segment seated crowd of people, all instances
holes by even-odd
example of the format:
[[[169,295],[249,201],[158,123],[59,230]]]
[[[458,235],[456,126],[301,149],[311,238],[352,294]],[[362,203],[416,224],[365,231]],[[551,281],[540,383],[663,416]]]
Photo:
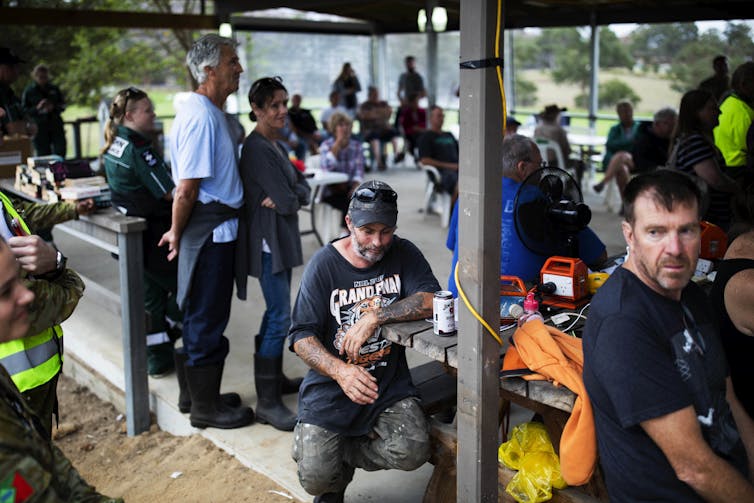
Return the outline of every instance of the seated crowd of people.
[[[259,422],[292,433],[292,455],[302,487],[319,502],[342,502],[356,470],[417,469],[431,457],[430,425],[411,377],[403,346],[390,343],[380,335],[383,324],[431,318],[434,293],[442,289],[425,256],[413,242],[397,235],[399,193],[382,180],[366,180],[365,142],[374,167],[385,170],[384,145],[392,142],[397,162],[399,137],[418,163],[439,169],[441,187],[456,199],[446,245],[453,251],[449,290],[458,292],[454,273],[460,256],[458,194],[459,144],[445,126],[442,107],[419,108],[424,85],[410,56],[399,82],[397,114],[371,85],[363,104],[356,101],[361,85],[350,63],[344,64],[318,124],[298,94],[291,96],[279,76],[255,79],[247,95],[255,128],[245,138],[238,158],[238,135],[223,110],[227,97],[237,90],[242,69],[236,41],[210,33],[193,42],[185,60],[198,86],[177,108],[170,136],[170,167],[151,143],[156,114],[148,93],[130,86],[117,92],[110,106],[102,159],[116,209],[148,221],[143,237],[148,373],[157,379],[175,370],[179,390],[177,405],[194,427],[233,429]],[[619,121],[608,133],[604,163],[606,173],[596,192],[615,179],[625,203],[621,230],[628,246],[626,260],[594,298],[583,338],[584,382],[594,409],[593,450],[598,450],[609,495],[616,501],[753,501],[754,397],[751,382],[754,222],[753,164],[754,63],[745,63],[732,73],[731,92],[719,91],[719,77],[682,96],[679,111],[662,107],[650,123],[637,123],[628,101],[617,105]],[[83,283],[60,252],[37,236],[35,230],[94,211],[92,200],[48,206],[15,203],[0,192],[0,286],[0,347],[4,362],[17,355],[34,352],[21,369],[0,367],[2,426],[13,451],[1,458],[53,499],[111,501],[86,484],[50,441],[53,414],[57,411],[56,384],[62,363],[61,322],[70,316],[83,292]],[[523,182],[546,162],[535,140],[516,133],[519,122],[508,117],[498,169],[502,182],[500,273],[536,283],[547,256],[527,249],[514,228],[514,196],[530,186]],[[326,186],[322,199],[340,211],[347,233],[319,249],[308,261],[292,305],[292,270],[305,263],[297,213],[313,196],[306,178],[289,157],[292,148],[300,158],[317,153],[322,170],[347,173],[347,182]],[[265,308],[254,338],[253,373],[257,402],[253,410],[234,392],[220,392],[231,343],[226,336],[234,290],[239,300],[247,300],[249,276],[258,280]],[[709,299],[691,280],[700,253],[702,217],[730,232],[730,245]],[[554,141],[568,160],[571,152],[558,105],[547,105],[533,136]],[[576,255],[595,271],[607,261],[607,248],[591,227],[578,230]],[[285,350],[298,356],[310,369],[304,377],[290,378],[282,370]],[[290,411],[281,397],[298,393],[298,411]],[[41,348],[51,359],[35,367]],[[33,461],[43,469],[24,470]]]

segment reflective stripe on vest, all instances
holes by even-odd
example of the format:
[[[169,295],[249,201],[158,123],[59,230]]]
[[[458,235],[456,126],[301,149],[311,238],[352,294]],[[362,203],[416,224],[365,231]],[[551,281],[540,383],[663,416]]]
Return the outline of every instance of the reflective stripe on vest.
[[[58,350],[59,341],[54,338],[62,338],[62,330],[59,325],[45,330],[39,334],[10,341],[0,344],[0,362],[6,369],[21,392],[35,388],[47,382],[60,372],[62,365],[62,357]]]
[[[56,338],[62,337],[62,330],[58,325],[31,337],[25,337],[0,344],[0,362],[6,369],[21,393],[22,392],[35,388],[47,382],[60,372],[62,365],[62,360],[58,350],[60,342]]]
[[[40,333],[32,336],[0,343],[0,362],[7,370],[20,392],[35,388],[49,381],[58,374],[62,366],[62,351],[58,351],[60,342],[56,338],[62,338],[63,333],[61,326],[57,325],[46,329]],[[0,191],[0,196],[5,212],[12,218],[17,219],[22,228],[27,234],[31,234],[27,225],[15,209],[10,199]]]

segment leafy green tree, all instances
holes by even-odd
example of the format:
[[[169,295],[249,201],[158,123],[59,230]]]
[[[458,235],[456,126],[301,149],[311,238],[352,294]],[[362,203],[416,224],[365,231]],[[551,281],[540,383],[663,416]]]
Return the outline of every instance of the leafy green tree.
[[[605,26],[600,28],[599,33],[600,59],[600,68],[625,68],[629,70],[633,69],[633,60],[627,48],[620,40],[614,32],[609,27]]]
[[[678,53],[687,45],[697,40],[699,35],[699,31],[695,23],[668,23],[641,26],[634,31],[630,38],[630,53],[635,61],[642,62],[656,71],[661,64],[670,64],[675,60]]]
[[[627,100],[636,105],[642,100],[631,87],[623,81],[616,79],[612,79],[599,85],[599,89],[598,108],[603,109],[607,108],[612,109],[616,103],[623,100]],[[588,108],[588,94],[580,94],[575,99],[576,107]]]
[[[537,97],[536,95],[537,91],[537,86],[532,82],[521,77],[519,72],[516,77],[515,81],[516,99],[516,105],[522,107],[530,107],[535,105]]]
[[[725,30],[722,34],[717,30],[711,30],[702,34],[694,41],[689,43],[679,50],[671,66],[669,73],[673,89],[682,92],[695,88],[704,79],[712,75],[712,61],[714,57],[721,54],[728,56],[731,73],[740,64],[749,59],[754,52],[754,43],[752,39],[751,29],[746,23],[727,23]]]
[[[50,68],[53,78],[66,94],[68,103],[91,106],[120,86],[149,84],[171,80],[189,81],[183,58],[194,36],[194,32],[187,30],[149,30],[79,27],[24,26],[2,25],[4,38],[13,41],[13,49],[30,62],[23,69],[21,77],[15,86],[18,92],[30,81],[28,72],[36,63],[46,63]],[[68,9],[96,9],[143,11],[150,7],[152,11],[173,12],[170,1],[154,0],[147,2],[135,0],[27,0],[22,6],[30,8],[38,7]],[[198,12],[199,1],[187,0],[181,12]]]

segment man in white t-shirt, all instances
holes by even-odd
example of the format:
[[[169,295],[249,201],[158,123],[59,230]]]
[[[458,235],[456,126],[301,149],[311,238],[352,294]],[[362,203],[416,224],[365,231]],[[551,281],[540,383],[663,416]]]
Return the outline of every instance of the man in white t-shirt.
[[[197,40],[187,54],[186,62],[198,84],[196,91],[188,96],[178,110],[171,131],[172,174],[177,186],[174,198],[171,229],[163,235],[160,245],[168,244],[170,261],[178,255],[178,305],[184,310],[183,331],[183,353],[176,353],[176,366],[181,386],[181,403],[191,402],[191,425],[197,427],[237,428],[253,423],[253,410],[241,406],[238,394],[219,395],[224,362],[229,350],[228,340],[223,334],[229,320],[234,276],[234,262],[238,225],[238,210],[243,204],[243,191],[237,167],[236,145],[229,132],[223,109],[227,97],[238,89],[240,75],[243,71],[236,52],[237,41],[209,33]]]

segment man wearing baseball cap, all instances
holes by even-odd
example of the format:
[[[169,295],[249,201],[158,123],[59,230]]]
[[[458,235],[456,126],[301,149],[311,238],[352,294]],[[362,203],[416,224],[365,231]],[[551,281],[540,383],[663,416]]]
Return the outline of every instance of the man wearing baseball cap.
[[[8,134],[34,134],[30,124],[26,119],[24,111],[20,100],[15,94],[10,86],[17,80],[19,75],[18,64],[26,62],[16,55],[10,48],[4,47],[0,47],[0,142],[3,135]]]
[[[426,462],[429,456],[428,425],[410,377],[403,346],[393,344],[381,336],[381,326],[386,323],[423,319],[431,316],[433,295],[440,287],[422,253],[409,241],[395,235],[398,212],[396,192],[386,183],[372,180],[361,184],[353,193],[345,221],[350,234],[325,246],[312,257],[304,272],[292,316],[289,345],[311,368],[300,387],[297,425],[294,431],[293,459],[297,462],[300,482],[306,491],[316,496],[314,502],[341,502],[356,467],[367,470],[390,469],[414,470]]]

